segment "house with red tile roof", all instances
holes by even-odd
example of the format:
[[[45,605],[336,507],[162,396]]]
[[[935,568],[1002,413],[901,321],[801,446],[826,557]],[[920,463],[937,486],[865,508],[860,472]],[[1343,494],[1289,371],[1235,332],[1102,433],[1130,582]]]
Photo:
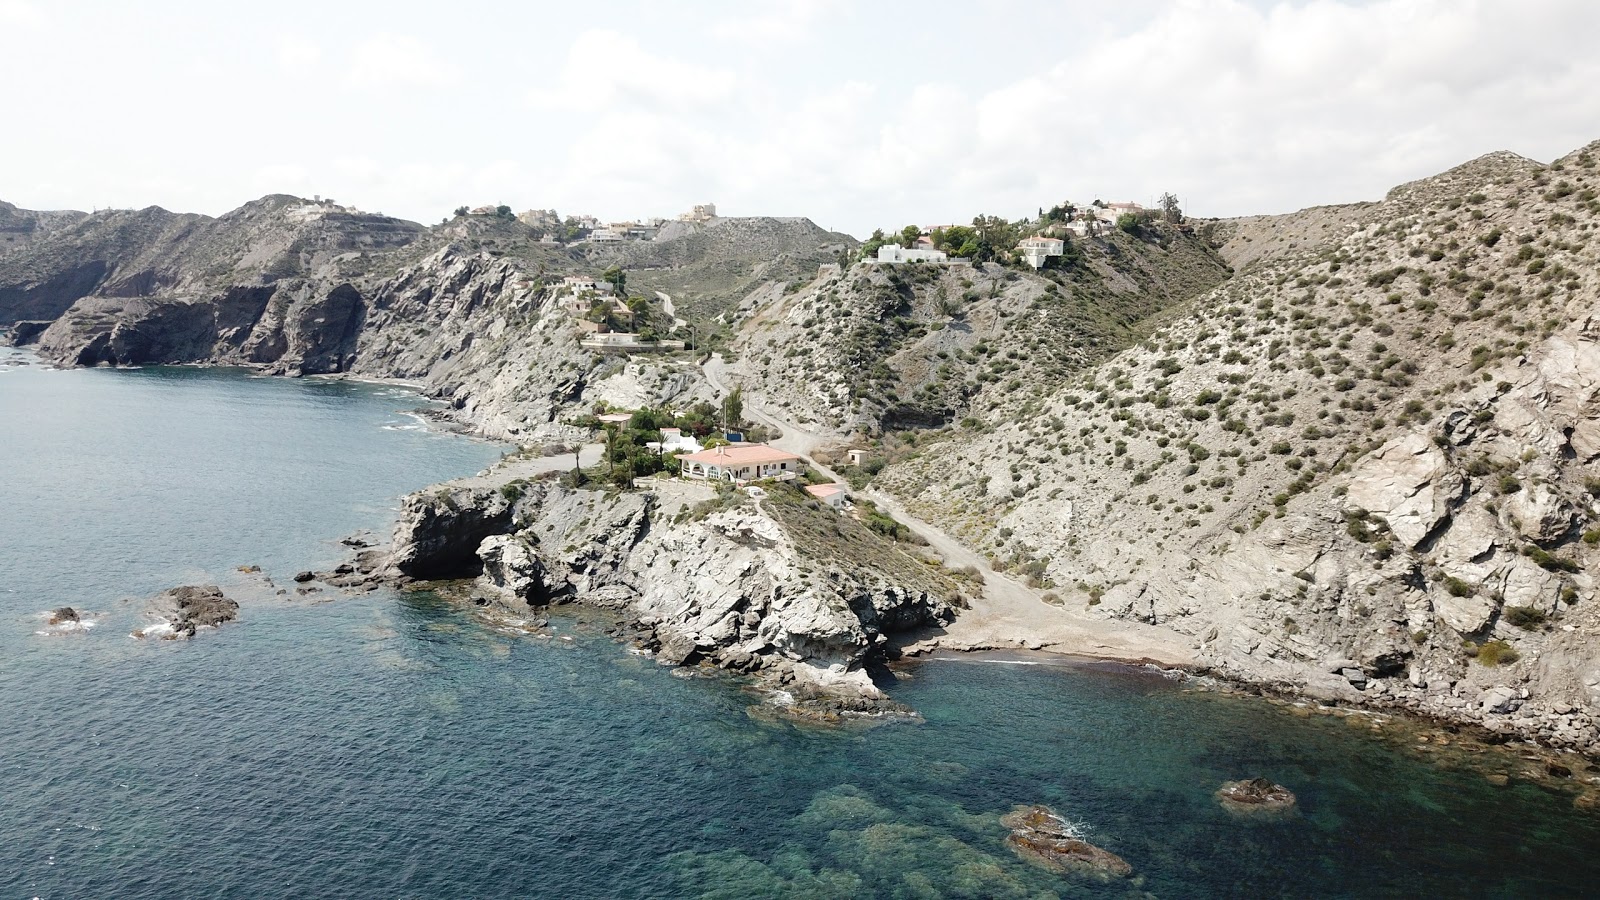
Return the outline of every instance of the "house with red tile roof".
[[[792,479],[799,473],[802,463],[800,456],[763,444],[736,444],[717,447],[679,456],[680,472],[685,478],[701,480],[721,480],[740,484],[764,478]]]

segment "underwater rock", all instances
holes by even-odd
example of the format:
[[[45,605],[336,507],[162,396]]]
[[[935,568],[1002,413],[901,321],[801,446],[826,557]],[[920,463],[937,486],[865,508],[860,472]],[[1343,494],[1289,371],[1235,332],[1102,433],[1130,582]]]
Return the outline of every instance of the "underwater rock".
[[[1215,795],[1222,807],[1231,813],[1248,816],[1286,816],[1294,814],[1298,801],[1291,791],[1264,778],[1255,778],[1247,780],[1225,782]]]
[[[1128,876],[1132,871],[1131,865],[1117,855],[1084,841],[1077,828],[1046,806],[1019,806],[1001,819],[1001,823],[1013,831],[1007,838],[1008,845],[1024,860],[1055,872],[1087,875],[1106,880]]]

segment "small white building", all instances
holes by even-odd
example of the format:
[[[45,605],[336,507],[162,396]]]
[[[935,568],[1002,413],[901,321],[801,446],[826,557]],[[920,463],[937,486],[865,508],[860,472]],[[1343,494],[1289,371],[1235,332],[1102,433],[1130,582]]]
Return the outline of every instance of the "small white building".
[[[685,478],[701,480],[723,480],[739,484],[763,478],[794,479],[803,465],[800,456],[763,444],[743,444],[717,447],[679,457],[680,471]]]
[[[828,483],[806,486],[805,491],[819,501],[826,504],[834,510],[841,510],[849,506],[848,486],[841,483]]]
[[[696,453],[703,449],[699,442],[691,435],[684,435],[680,429],[675,427],[665,427],[660,429],[663,439],[659,442],[648,442],[646,447],[664,454],[673,452],[684,453]]]
[[[1025,239],[1018,244],[1016,249],[1023,257],[1026,262],[1035,269],[1041,268],[1046,262],[1049,257],[1063,255],[1065,244],[1061,238],[1034,236]]]
[[[898,264],[904,263],[923,262],[938,264],[948,262],[948,256],[945,252],[934,249],[906,249],[897,244],[886,244],[879,248],[875,262],[879,263]]]

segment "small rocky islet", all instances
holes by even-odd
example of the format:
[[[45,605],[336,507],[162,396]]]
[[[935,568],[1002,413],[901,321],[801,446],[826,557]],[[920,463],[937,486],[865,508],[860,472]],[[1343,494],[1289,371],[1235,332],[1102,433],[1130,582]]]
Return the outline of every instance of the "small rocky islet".
[[[1223,809],[1237,816],[1251,818],[1289,818],[1297,813],[1297,799],[1294,793],[1287,788],[1264,778],[1256,778],[1225,782],[1216,792],[1215,797]]]
[[[1128,877],[1134,868],[1124,859],[1083,839],[1079,828],[1044,805],[1026,805],[1017,807],[1001,818],[1001,824],[1011,830],[1005,842],[1018,856],[1030,863],[1060,874],[1085,876],[1104,881]]]

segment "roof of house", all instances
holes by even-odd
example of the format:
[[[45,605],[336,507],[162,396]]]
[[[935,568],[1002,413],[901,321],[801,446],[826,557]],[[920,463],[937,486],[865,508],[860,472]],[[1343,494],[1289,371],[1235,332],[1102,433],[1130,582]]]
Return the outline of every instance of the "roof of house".
[[[682,461],[722,466],[739,466],[790,461],[798,461],[801,457],[763,444],[721,446],[678,457]]]
[[[1019,242],[1019,246],[1032,246],[1065,244],[1060,238],[1038,236],[1034,236],[1025,239]]]
[[[805,490],[812,495],[819,498],[825,498],[847,491],[847,486],[840,483],[827,483],[806,486]]]
[[[613,413],[609,414],[604,414],[597,417],[598,421],[609,423],[621,423],[630,421],[632,418],[632,414],[622,413]]]

